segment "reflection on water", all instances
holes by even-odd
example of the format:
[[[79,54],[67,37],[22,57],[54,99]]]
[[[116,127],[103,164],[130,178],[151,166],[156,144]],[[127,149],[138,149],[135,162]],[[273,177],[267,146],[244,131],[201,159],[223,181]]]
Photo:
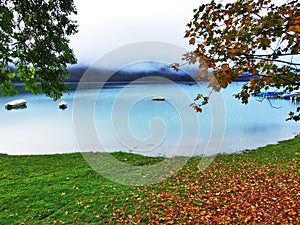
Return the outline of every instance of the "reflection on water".
[[[251,149],[295,136],[299,131],[299,123],[284,121],[290,111],[300,105],[286,100],[272,100],[272,105],[280,108],[271,107],[267,100],[260,102],[252,97],[248,105],[243,105],[237,100],[233,98],[232,94],[237,92],[240,84],[233,84],[226,90],[222,92],[224,99],[226,110],[218,112],[218,106],[205,107],[203,114],[196,114],[189,106],[195,96],[204,90],[205,85],[200,88],[196,85],[191,86],[171,84],[137,84],[133,85],[120,84],[105,86],[99,93],[99,86],[91,87],[87,84],[87,88],[76,93],[77,98],[84,103],[80,110],[82,130],[78,131],[78,126],[74,126],[74,109],[73,104],[75,93],[72,89],[69,94],[63,96],[63,100],[69,105],[65,111],[58,108],[58,103],[42,95],[34,96],[23,92],[17,96],[0,98],[0,104],[2,108],[0,112],[1,119],[0,136],[0,153],[17,154],[46,154],[85,151],[128,151],[148,155],[165,155],[184,154],[196,145],[195,154],[207,154],[221,152],[232,152],[247,149]],[[92,110],[93,120],[98,141],[91,139],[90,130],[84,128],[89,115],[89,109],[83,106],[92,102],[97,94],[97,100]],[[23,98],[27,100],[27,108],[8,111],[4,109],[4,103],[17,98]],[[154,95],[166,97],[166,101],[158,102],[151,101]],[[191,100],[187,101],[178,90],[179,87],[187,93]],[[223,138],[221,117],[224,115],[226,128]],[[87,141],[78,143],[78,137],[81,134],[85,135]],[[180,141],[181,150],[173,151]],[[199,128],[195,134],[195,122]],[[210,135],[213,129],[216,136]],[[218,143],[222,143],[219,150]]]

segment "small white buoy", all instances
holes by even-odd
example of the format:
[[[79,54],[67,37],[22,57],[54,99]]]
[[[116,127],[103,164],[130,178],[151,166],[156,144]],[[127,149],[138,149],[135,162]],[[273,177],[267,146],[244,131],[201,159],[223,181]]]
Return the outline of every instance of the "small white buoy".
[[[62,109],[66,109],[67,107],[67,103],[65,101],[61,101],[59,104],[59,108]]]

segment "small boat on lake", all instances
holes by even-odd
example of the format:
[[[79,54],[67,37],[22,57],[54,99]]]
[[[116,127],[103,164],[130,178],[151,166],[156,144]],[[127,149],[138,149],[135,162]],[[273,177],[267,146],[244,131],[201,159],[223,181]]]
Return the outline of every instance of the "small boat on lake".
[[[153,100],[151,101],[165,101],[165,98],[161,97],[156,97],[151,99]]]
[[[293,90],[291,93],[291,94],[300,96],[300,90]]]
[[[258,92],[253,94],[253,96],[264,98],[278,98],[285,99],[296,100],[300,100],[300,90],[295,90],[291,92],[287,92],[283,93],[278,91],[270,92]]]
[[[280,92],[278,92],[274,91],[274,92],[269,91],[264,93],[263,92],[263,97],[266,98],[278,98],[280,96]]]
[[[289,99],[287,100],[292,99],[290,98],[295,96],[289,92],[285,92],[287,93],[284,93],[281,95],[280,96],[281,99]]]
[[[272,92],[268,91],[270,92],[257,92],[253,94],[253,96],[265,98],[278,98],[280,96],[280,92]]]
[[[5,104],[5,108],[9,110],[11,109],[18,108],[24,108],[28,107],[26,105],[27,101],[24,99],[16,99],[18,100],[14,100],[9,102]]]
[[[59,104],[59,108],[62,109],[66,109],[67,107],[67,103],[65,101],[61,101]]]
[[[300,99],[300,90],[293,90],[291,93],[292,95],[290,99],[295,101],[299,101]]]

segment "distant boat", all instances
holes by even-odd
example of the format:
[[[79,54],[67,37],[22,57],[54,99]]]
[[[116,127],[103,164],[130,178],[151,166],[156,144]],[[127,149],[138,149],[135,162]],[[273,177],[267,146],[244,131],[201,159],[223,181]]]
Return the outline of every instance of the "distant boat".
[[[300,90],[295,90],[291,92],[284,92],[286,93],[278,92],[259,92],[252,94],[257,97],[268,98],[279,98],[283,99],[298,100],[300,99]]]
[[[196,83],[187,83],[188,86],[192,86]]]
[[[275,90],[274,92],[268,91],[270,92],[265,92],[263,95],[263,97],[268,98],[278,98],[280,96],[280,92],[276,92]]]
[[[252,94],[257,97],[268,98],[276,98],[280,97],[281,93],[282,92],[278,92],[274,91],[274,92],[269,91],[267,92],[259,92]]]
[[[281,99],[292,99],[290,98],[295,96],[289,92],[287,92],[281,95],[280,96]]]
[[[291,93],[292,95],[290,99],[296,101],[300,100],[300,90],[293,90]]]
[[[293,90],[291,93],[291,94],[296,95],[300,95],[300,90]]]
[[[61,101],[59,104],[59,108],[62,109],[66,109],[67,107],[67,103],[65,101]]]
[[[152,98],[152,101],[165,101],[165,98],[161,97],[155,97],[157,98]]]
[[[28,102],[24,99],[17,99],[19,100],[14,100],[9,102],[5,104],[5,108],[9,110],[11,109],[18,108],[26,108],[26,103]]]

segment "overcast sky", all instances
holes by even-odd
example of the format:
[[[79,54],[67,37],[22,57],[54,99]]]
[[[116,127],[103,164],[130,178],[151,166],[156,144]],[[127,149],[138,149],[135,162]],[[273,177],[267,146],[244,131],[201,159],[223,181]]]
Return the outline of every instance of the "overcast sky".
[[[71,46],[74,50],[79,64],[90,64],[95,62],[104,55],[122,46],[138,42],[147,41],[159,41],[177,45],[185,49],[192,49],[188,44],[188,40],[183,38],[186,28],[186,24],[193,18],[193,9],[197,8],[202,4],[210,2],[210,0],[74,0],[78,13],[76,19],[79,25],[79,33],[71,37]],[[224,4],[229,2],[233,2],[233,0],[218,0]],[[273,0],[272,3],[283,3],[279,0]]]
[[[142,41],[161,41],[177,45],[184,48],[188,48],[188,40],[183,38],[186,29],[186,25],[193,16],[193,9],[203,3],[208,1],[190,0],[97,0],[74,0],[76,6],[78,11],[77,19],[79,26],[79,33],[71,37],[71,45],[74,49],[77,58],[79,63],[93,63],[102,56],[116,48],[129,44]]]

